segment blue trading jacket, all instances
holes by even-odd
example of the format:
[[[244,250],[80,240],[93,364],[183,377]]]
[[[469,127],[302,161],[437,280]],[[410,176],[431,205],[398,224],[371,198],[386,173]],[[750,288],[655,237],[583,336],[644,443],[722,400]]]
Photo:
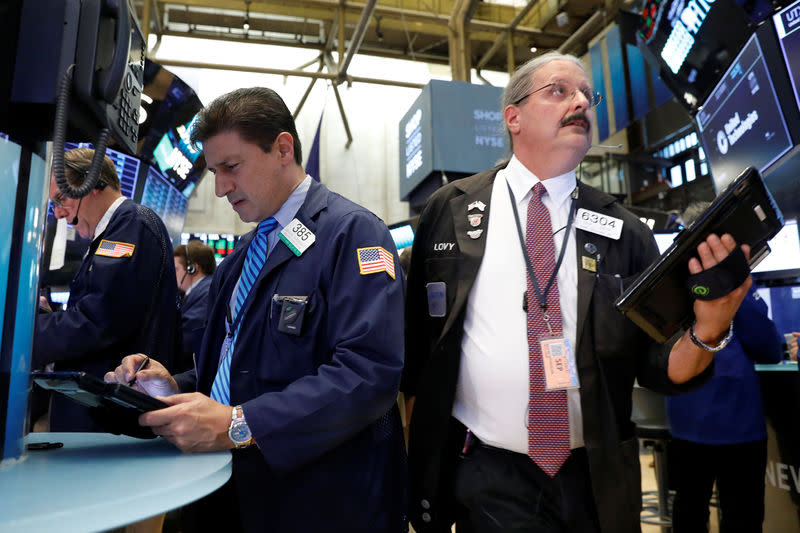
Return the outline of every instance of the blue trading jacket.
[[[714,356],[714,375],[705,385],[692,392],[666,398],[667,413],[672,437],[698,443],[716,445],[742,443],[765,439],[767,435],[759,382],[754,363],[778,363],[782,358],[782,339],[773,323],[768,317],[766,304],[752,287],[739,309],[734,320],[734,336],[729,345]]]
[[[385,225],[373,214],[331,191],[314,181],[296,217],[316,236],[316,242],[298,257],[281,241],[273,248],[248,297],[231,364],[231,405],[241,404],[257,445],[234,451],[232,479],[245,531],[283,532],[310,531],[386,532],[405,531],[406,478],[405,453],[396,400],[403,363],[403,315],[404,283],[393,241]],[[210,394],[225,333],[225,312],[242,268],[254,232],[244,235],[235,251],[222,262],[215,273],[209,295],[210,315],[195,370],[175,377],[183,390]],[[306,297],[306,309],[300,336],[279,332],[282,296]],[[384,272],[360,274],[358,248],[381,246],[393,256],[395,278]]]
[[[182,351],[175,361],[174,372],[182,372],[192,369],[194,365],[193,355],[198,352],[205,328],[208,312],[208,294],[211,284],[212,276],[204,276],[192,289],[186,297],[181,306]]]
[[[70,295],[66,310],[57,312],[37,315],[31,367],[36,369],[54,361],[56,370],[79,370],[101,378],[108,371],[116,367],[124,356],[137,352],[148,353],[169,366],[180,342],[179,319],[174,265],[169,237],[163,223],[153,211],[126,199],[116,210],[104,232],[94,239],[70,286]],[[106,431],[91,420],[87,408],[55,394],[51,406],[51,431]],[[102,239],[135,245],[131,257],[108,257],[95,254]]]

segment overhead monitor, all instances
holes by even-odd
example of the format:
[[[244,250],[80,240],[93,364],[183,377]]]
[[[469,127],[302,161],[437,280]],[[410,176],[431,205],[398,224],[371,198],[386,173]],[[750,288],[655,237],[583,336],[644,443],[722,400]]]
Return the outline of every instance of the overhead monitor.
[[[152,209],[163,221],[170,236],[174,248],[179,242],[185,220],[188,200],[170,181],[153,166],[148,166],[144,187],[140,203]]]
[[[800,30],[800,0],[798,0],[774,15],[773,19],[776,31],[794,93],[796,104],[800,105]]]
[[[753,166],[762,172],[781,156],[792,148],[793,144],[758,38],[753,35],[731,65],[695,117],[717,192],[721,191],[748,166]]]
[[[640,50],[665,84],[690,113],[694,113],[711,92],[721,76],[752,32],[752,28],[747,13],[732,0],[647,0],[642,13],[642,25],[637,35],[637,40]]]

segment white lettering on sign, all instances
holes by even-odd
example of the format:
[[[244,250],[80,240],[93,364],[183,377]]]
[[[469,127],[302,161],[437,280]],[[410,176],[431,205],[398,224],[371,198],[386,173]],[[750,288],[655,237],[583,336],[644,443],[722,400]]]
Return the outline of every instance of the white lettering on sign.
[[[765,480],[768,485],[788,491],[795,490],[793,491],[800,494],[800,468],[790,464],[780,463],[768,461],[765,476]],[[791,485],[788,483],[791,479]]]
[[[677,74],[695,43],[695,39],[707,17],[710,10],[715,0],[690,0],[686,6],[681,12],[679,18],[675,20],[672,30],[661,52],[661,56],[672,72]]]

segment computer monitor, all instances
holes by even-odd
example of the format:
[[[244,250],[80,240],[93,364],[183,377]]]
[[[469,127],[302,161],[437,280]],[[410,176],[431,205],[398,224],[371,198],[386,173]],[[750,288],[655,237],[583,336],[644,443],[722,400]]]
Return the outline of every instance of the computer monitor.
[[[746,167],[751,166],[763,171],[792,148],[793,142],[777,96],[759,39],[753,34],[731,65],[695,117],[717,192],[724,190]]]
[[[776,33],[779,40],[781,50],[791,83],[795,98],[795,103],[800,106],[800,30],[800,0],[798,0],[776,13],[773,17]]]
[[[637,43],[644,57],[681,104],[692,114],[696,113],[699,105],[708,97],[723,73],[752,32],[753,27],[747,13],[732,0],[717,0],[711,3],[700,0],[646,0],[642,13],[642,24],[637,35]]]
[[[789,278],[800,276],[800,234],[797,220],[792,219],[785,222],[784,226],[774,238],[768,241],[771,252],[752,271],[755,277],[762,279]],[[800,308],[800,300],[798,304]]]
[[[185,220],[188,203],[188,198],[172,185],[169,180],[154,167],[148,165],[140,204],[149,207],[158,214],[164,223],[170,236],[173,248],[179,243]]]

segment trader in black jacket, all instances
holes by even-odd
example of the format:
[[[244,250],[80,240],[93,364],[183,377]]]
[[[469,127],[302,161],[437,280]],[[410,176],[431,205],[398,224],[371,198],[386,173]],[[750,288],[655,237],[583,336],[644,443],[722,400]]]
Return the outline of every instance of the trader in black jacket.
[[[156,354],[169,365],[179,346],[179,314],[171,243],[164,224],[152,210],[126,199],[121,195],[120,182],[112,161],[106,155],[97,187],[81,199],[65,197],[52,177],[49,194],[56,218],[65,218],[83,238],[93,240],[70,286],[70,297],[65,311],[37,314],[32,359],[33,369],[54,363],[54,370],[79,370],[100,378],[124,356],[141,351]],[[51,402],[50,431],[106,431],[92,420],[87,409],[59,395],[54,395]],[[94,154],[92,149],[80,148],[65,153],[66,179],[75,188],[84,182]]]
[[[208,295],[211,284],[212,276],[216,268],[216,263],[213,249],[198,240],[191,240],[185,245],[179,245],[173,250],[176,279],[179,289],[184,295],[181,305],[182,352],[176,359],[173,371],[177,373],[194,369],[194,354],[199,351],[206,324],[208,312]]]
[[[657,345],[612,306],[616,296],[659,255],[650,230],[609,195],[576,181],[575,169],[590,147],[595,106],[600,100],[578,58],[550,52],[523,65],[510,81],[503,95],[504,120],[513,146],[513,156],[505,165],[449,184],[432,195],[419,220],[408,279],[406,323],[406,360],[402,390],[414,405],[410,429],[411,517],[416,532],[449,532],[454,521],[458,532],[521,531],[550,532],[638,532],[641,500],[637,444],[630,419],[633,381],[666,393],[686,390],[709,376],[713,352],[728,340],[731,321],[751,282],[749,278],[731,293],[716,300],[694,302],[696,322],[672,347]],[[732,237],[710,236],[687,266],[693,274],[714,266],[736,248]]]

